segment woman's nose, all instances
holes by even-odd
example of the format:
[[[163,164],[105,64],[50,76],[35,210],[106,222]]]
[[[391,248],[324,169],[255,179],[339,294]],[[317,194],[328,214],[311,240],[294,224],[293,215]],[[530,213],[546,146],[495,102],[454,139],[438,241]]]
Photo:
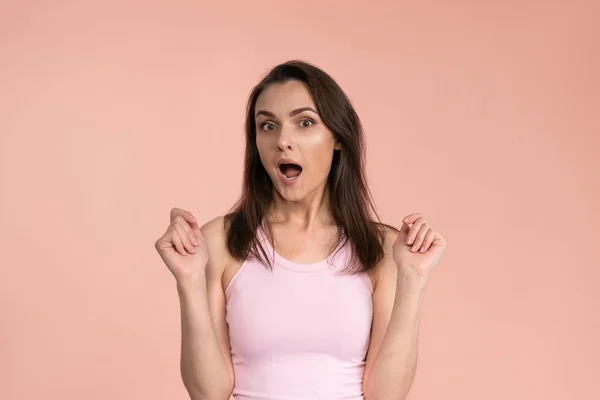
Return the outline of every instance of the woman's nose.
[[[282,130],[280,133],[277,143],[278,150],[282,151],[287,150],[293,150],[294,146],[293,142],[290,136],[287,134]]]

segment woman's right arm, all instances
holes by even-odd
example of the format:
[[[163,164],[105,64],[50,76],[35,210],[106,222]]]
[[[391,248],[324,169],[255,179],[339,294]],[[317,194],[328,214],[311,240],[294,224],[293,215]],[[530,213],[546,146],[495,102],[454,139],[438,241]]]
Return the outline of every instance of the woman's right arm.
[[[221,283],[222,275],[228,261],[225,243],[225,237],[222,217],[216,218],[199,228],[191,214],[185,210],[175,209],[171,212],[172,221],[176,216],[176,229],[178,233],[175,237],[173,252],[165,261],[175,276],[181,311],[181,358],[180,367],[182,380],[192,400],[228,400],[232,392],[234,378],[230,352],[228,332],[225,317],[225,298]],[[193,245],[193,235],[199,244]]]

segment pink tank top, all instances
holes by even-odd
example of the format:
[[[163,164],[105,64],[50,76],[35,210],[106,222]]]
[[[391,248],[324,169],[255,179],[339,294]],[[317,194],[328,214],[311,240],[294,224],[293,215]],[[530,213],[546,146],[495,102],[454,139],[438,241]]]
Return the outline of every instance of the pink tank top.
[[[287,260],[275,253],[263,231],[259,228],[258,235],[272,262],[274,254],[275,265],[272,271],[253,258],[245,260],[226,288],[227,311],[226,318],[228,324],[235,381],[233,395],[235,399],[285,400],[334,399],[363,399],[362,384],[365,360],[369,343],[373,312],[372,307],[372,285],[367,273],[348,275],[336,274],[346,266],[351,251],[349,243],[323,261],[310,264],[299,264]]]

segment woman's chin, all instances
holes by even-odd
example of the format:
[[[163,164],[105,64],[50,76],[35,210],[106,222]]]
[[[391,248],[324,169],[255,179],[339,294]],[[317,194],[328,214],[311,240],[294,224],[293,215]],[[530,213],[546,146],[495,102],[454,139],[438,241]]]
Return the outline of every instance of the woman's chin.
[[[294,202],[302,200],[304,197],[302,193],[298,190],[296,188],[292,189],[288,187],[284,186],[283,187],[279,187],[278,186],[277,191],[282,200]]]

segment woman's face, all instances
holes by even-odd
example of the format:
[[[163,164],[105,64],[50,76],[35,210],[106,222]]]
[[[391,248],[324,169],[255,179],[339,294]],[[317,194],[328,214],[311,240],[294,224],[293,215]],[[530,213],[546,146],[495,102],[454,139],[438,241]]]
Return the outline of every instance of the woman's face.
[[[260,94],[255,105],[256,143],[262,164],[269,175],[278,193],[286,200],[299,201],[314,193],[321,193],[324,189],[331,166],[334,150],[341,148],[332,133],[325,125],[316,111],[316,107],[308,89],[302,81],[291,80],[286,82],[271,84]]]

